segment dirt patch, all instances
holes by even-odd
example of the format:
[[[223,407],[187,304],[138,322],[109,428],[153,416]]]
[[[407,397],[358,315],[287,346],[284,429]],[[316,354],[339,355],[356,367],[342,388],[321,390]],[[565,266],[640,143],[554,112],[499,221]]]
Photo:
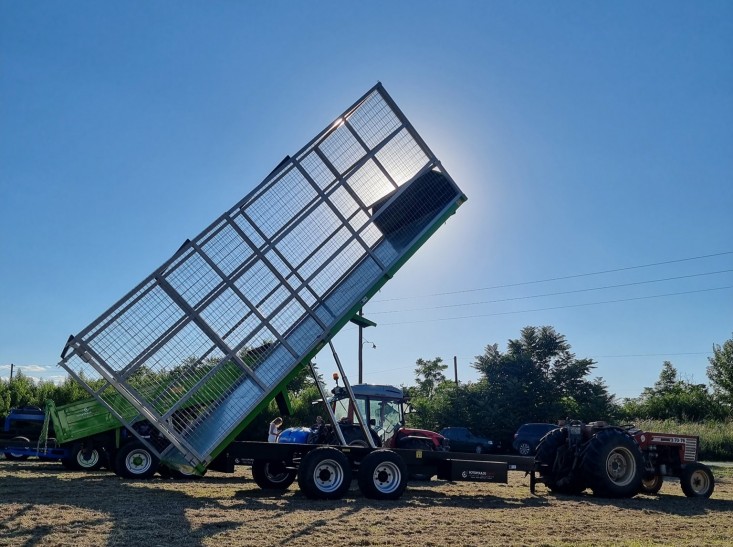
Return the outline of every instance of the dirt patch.
[[[658,496],[641,496],[628,500],[605,500],[587,494],[576,497],[550,495],[541,485],[535,498],[529,491],[529,479],[518,473],[512,473],[508,484],[451,483],[442,481],[412,483],[400,501],[380,502],[363,499],[355,484],[343,500],[316,502],[306,499],[294,485],[281,496],[263,492],[255,485],[247,468],[241,468],[233,475],[213,473],[197,481],[180,481],[157,478],[144,482],[126,481],[106,472],[73,473],[54,463],[0,461],[0,545],[26,546],[87,545],[163,546],[174,545],[219,547],[285,545],[391,546],[580,545],[729,545],[733,532],[733,481],[729,474],[717,477],[715,492],[710,500],[686,499],[677,482],[666,482]]]

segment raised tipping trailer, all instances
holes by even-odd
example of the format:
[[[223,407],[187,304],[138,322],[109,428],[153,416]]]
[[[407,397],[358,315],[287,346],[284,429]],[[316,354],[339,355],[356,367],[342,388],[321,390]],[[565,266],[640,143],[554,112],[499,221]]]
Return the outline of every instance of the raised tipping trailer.
[[[467,199],[381,85],[377,84],[297,153],[286,158],[262,183],[192,240],[95,321],[67,341],[60,364],[131,433],[131,441],[119,447],[115,469],[125,476],[150,476],[160,463],[183,472],[201,473],[270,402],[286,389],[288,383]]]

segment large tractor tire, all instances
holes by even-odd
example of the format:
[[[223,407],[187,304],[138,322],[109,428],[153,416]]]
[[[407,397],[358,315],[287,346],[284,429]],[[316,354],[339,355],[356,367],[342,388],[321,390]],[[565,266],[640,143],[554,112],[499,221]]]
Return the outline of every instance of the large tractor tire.
[[[402,457],[390,450],[376,450],[365,457],[360,464],[358,475],[358,483],[361,491],[366,498],[381,500],[395,500],[400,498],[406,488],[408,474],[406,465]]]
[[[583,473],[588,485],[593,491],[594,495],[613,498],[625,498],[632,497],[641,491],[644,472],[643,455],[638,445],[628,434],[621,430],[613,428],[600,430],[588,443],[583,458]]]
[[[287,468],[285,462],[259,459],[254,459],[252,466],[252,474],[255,482],[262,490],[275,490],[282,491],[287,490],[297,477],[297,471]]]
[[[576,457],[572,450],[567,446],[567,430],[559,428],[551,431],[545,435],[539,444],[536,451],[535,460],[539,465],[539,471],[544,483],[551,492],[578,496],[586,487],[582,473],[574,467]]]
[[[703,464],[696,462],[683,466],[680,477],[680,481],[683,492],[688,497],[693,497],[708,498],[713,493],[715,484],[714,477],[711,470]]]
[[[122,446],[116,456],[115,471],[121,477],[133,479],[151,479],[158,469],[159,463],[158,458],[152,453],[148,447],[137,441],[132,441]]]
[[[305,496],[311,499],[325,499],[332,500],[341,499],[351,486],[352,472],[348,458],[339,450],[331,447],[321,447],[313,450],[303,457],[298,472],[298,484]]]

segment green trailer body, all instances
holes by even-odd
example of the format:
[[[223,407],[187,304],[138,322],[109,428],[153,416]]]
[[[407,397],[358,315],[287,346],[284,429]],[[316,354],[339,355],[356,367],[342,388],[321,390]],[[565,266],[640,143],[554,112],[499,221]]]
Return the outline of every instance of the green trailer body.
[[[46,410],[53,425],[57,443],[64,444],[82,440],[100,435],[122,427],[122,423],[117,419],[107,407],[94,398],[88,398],[69,404],[58,406],[52,401],[47,401]]]
[[[380,83],[376,85],[293,156],[288,156],[263,182],[192,240],[106,312],[66,343],[60,364],[112,415],[167,465],[174,468],[205,468],[287,385],[459,207],[467,199]],[[152,425],[158,435],[142,435],[134,426],[144,421]]]

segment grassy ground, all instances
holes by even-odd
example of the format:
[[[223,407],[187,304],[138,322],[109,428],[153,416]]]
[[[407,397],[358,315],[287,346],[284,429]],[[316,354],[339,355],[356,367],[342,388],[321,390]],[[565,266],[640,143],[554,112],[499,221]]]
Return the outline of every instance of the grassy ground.
[[[346,498],[337,502],[313,502],[302,496],[295,485],[283,495],[272,495],[257,489],[247,468],[239,468],[235,475],[213,473],[198,481],[153,480],[145,482],[126,481],[106,472],[78,473],[65,471],[58,463],[13,462],[2,460],[0,464],[0,545],[30,546],[164,546],[173,545],[225,547],[281,545],[388,546],[581,545],[729,545],[733,532],[733,469],[716,469],[716,489],[711,499],[685,499],[677,482],[666,482],[658,496],[641,496],[628,500],[605,500],[587,494],[578,497],[552,496],[540,485],[536,498],[529,493],[529,479],[520,473],[511,473],[509,484],[453,483],[442,481],[411,484],[401,501],[380,502],[363,499],[354,483]]]

